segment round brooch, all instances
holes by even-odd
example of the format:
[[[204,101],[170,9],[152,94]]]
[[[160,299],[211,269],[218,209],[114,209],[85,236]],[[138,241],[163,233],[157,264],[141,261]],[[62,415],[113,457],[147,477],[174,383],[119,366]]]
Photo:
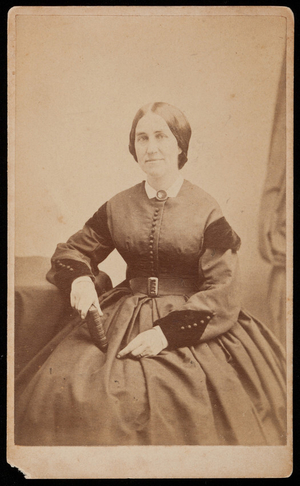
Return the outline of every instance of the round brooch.
[[[156,199],[160,200],[158,201],[163,201],[167,199],[168,197],[167,192],[163,190],[159,190],[156,195]]]

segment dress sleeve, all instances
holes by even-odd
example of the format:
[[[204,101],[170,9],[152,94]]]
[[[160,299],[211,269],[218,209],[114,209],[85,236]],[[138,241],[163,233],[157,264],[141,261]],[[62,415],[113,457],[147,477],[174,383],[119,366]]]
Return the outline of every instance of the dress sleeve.
[[[115,246],[108,227],[107,218],[107,212],[106,208],[107,204],[106,202],[85,224],[83,228],[68,239],[66,243],[59,243],[54,254],[51,259],[51,268],[47,274],[47,279],[52,283],[65,292],[70,292],[72,281],[80,276],[87,275],[94,281],[98,271],[97,265],[107,257],[113,250]]]
[[[181,310],[171,312],[166,316],[156,321],[155,326],[159,324],[167,339],[170,347],[177,347],[194,345],[200,342],[208,340],[228,331],[237,320],[241,304],[237,250],[240,246],[240,239],[223,217],[209,225],[204,234],[204,243],[199,262],[199,277],[201,282],[199,291],[190,297]]]

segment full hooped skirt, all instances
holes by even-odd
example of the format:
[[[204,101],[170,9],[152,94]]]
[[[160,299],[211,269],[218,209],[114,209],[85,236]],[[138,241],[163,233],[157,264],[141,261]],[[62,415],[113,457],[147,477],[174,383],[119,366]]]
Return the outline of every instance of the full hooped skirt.
[[[93,344],[86,323],[75,317],[25,369],[18,378],[16,388],[16,419],[15,434],[16,444],[25,445],[275,445],[286,443],[286,407],[284,359],[282,348],[267,328],[246,313],[241,311],[238,320],[229,331],[215,339],[190,347],[185,347],[170,351],[165,349],[157,357],[136,359],[130,357],[116,359],[117,352],[139,333],[152,327],[154,320],[181,306],[185,301],[182,296],[164,296],[153,300],[143,294],[132,295],[128,288],[116,288],[106,294],[101,303],[105,318],[105,326],[109,342],[108,353],[104,354]]]

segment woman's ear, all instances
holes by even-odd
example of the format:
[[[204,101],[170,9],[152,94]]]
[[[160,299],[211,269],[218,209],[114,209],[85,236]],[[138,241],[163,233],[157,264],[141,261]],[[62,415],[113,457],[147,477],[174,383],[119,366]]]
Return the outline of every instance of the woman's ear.
[[[178,155],[182,153],[182,149],[178,146]]]

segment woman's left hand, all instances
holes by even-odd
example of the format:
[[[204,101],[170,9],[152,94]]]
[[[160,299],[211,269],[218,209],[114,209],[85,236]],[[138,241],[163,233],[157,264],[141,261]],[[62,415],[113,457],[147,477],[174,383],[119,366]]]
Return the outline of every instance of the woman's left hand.
[[[137,336],[122,350],[118,353],[117,358],[121,358],[129,354],[134,357],[139,358],[156,356],[160,351],[167,347],[168,343],[160,328],[157,326],[141,333]]]

